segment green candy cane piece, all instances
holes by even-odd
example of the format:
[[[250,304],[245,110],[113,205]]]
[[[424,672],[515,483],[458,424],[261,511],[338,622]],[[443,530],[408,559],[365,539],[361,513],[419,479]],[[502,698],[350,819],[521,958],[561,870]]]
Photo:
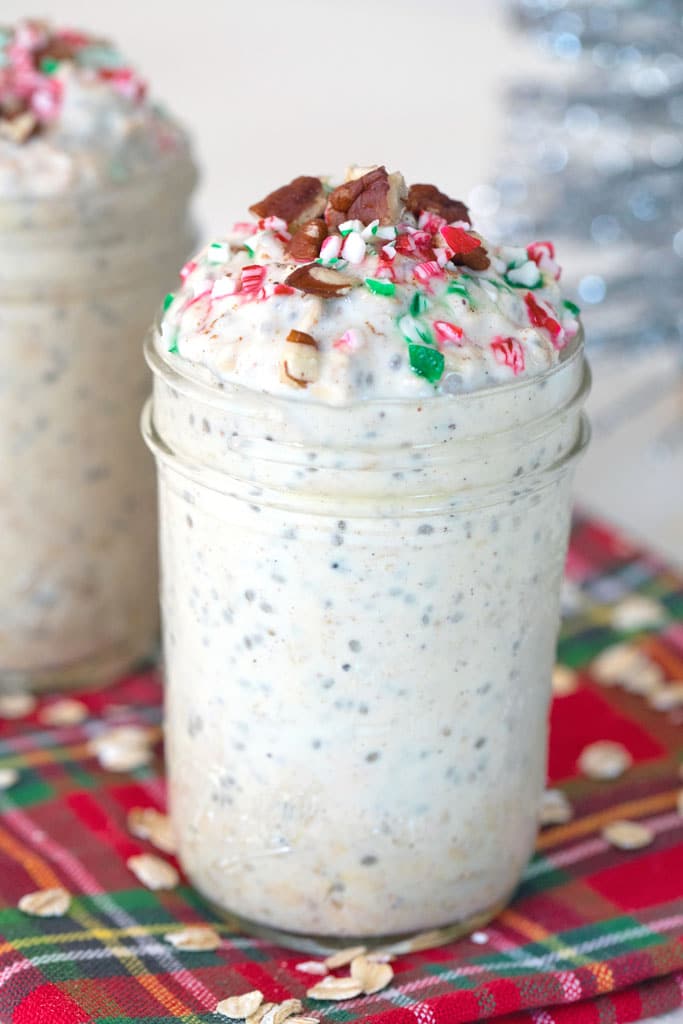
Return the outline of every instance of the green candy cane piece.
[[[563,306],[570,312],[575,316],[579,316],[581,312],[580,307],[568,299],[563,301]]]
[[[410,304],[410,311],[411,315],[416,317],[421,315],[427,311],[429,304],[426,297],[419,291],[414,294]]]
[[[417,344],[408,344],[411,369],[418,375],[423,377],[433,384],[437,383],[443,375],[444,369],[444,356],[437,349]]]
[[[163,301],[163,308],[164,312],[169,308],[175,298],[175,294],[169,291],[166,295]]]
[[[434,343],[429,329],[422,323],[410,314],[406,314],[398,320],[398,327],[405,340],[409,343],[424,343],[430,345]]]
[[[476,309],[476,304],[468,288],[458,280],[454,280],[448,283],[447,294],[455,294],[467,301],[471,309]]]
[[[365,286],[374,294],[385,296],[394,296],[396,289],[395,283],[386,279],[370,278],[365,278]]]

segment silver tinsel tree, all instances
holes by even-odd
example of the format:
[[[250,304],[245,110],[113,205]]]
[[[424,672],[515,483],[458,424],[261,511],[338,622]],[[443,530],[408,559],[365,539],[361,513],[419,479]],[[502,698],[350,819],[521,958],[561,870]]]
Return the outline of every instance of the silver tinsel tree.
[[[490,193],[497,198],[499,230],[508,237],[551,237],[558,241],[578,303],[586,309],[592,347],[681,342],[683,330],[683,0],[514,0],[512,11],[519,28],[548,55],[548,78],[520,82],[510,93],[506,166]]]
[[[493,181],[474,190],[470,200],[479,223],[506,239],[551,239],[557,243],[565,287],[582,308],[595,383],[589,406],[594,440],[577,473],[578,496],[581,503],[640,535],[683,565],[683,273],[683,0],[501,0],[512,14],[520,43],[518,83],[509,90],[502,167]]]

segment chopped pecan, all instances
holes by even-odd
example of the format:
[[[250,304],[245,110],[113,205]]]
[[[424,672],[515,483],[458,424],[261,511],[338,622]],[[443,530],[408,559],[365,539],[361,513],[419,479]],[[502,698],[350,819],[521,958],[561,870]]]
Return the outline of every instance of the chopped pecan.
[[[287,246],[287,250],[295,261],[309,263],[318,257],[322,243],[327,235],[327,227],[323,219],[317,218],[304,223],[293,235]]]
[[[325,219],[329,227],[334,228],[346,220],[360,220],[364,225],[378,219],[381,225],[395,224],[400,220],[405,188],[402,176],[396,173],[388,174],[384,166],[380,166],[359,177],[346,181],[330,193],[325,213]]]
[[[318,379],[319,371],[318,355],[317,353],[318,345],[315,339],[309,334],[292,328],[286,337],[287,351],[281,365],[283,380],[299,387],[305,387]]]
[[[491,261],[484,246],[481,245],[469,253],[453,256],[450,261],[454,266],[463,266],[476,271],[482,271],[488,269]]]
[[[36,131],[38,127],[38,123],[36,118],[32,112],[28,111],[24,111],[9,117],[0,117],[0,137],[16,143],[22,143],[29,139]]]
[[[340,271],[334,270],[315,263],[311,263],[296,269],[287,277],[285,283],[306,293],[315,295],[325,298],[335,298],[347,294],[351,288],[360,284],[360,280]]]
[[[318,347],[317,341],[310,334],[295,329],[291,329],[288,334],[286,340],[289,343],[301,344],[311,346],[317,349]]]
[[[423,211],[434,213],[442,217],[449,223],[459,221],[471,222],[468,208],[464,203],[458,200],[452,199],[432,184],[412,184],[409,189],[406,204],[408,210],[416,216]]]
[[[325,206],[325,191],[320,178],[309,176],[299,176],[286,185],[276,190],[250,207],[250,212],[261,218],[276,216],[287,222],[289,228],[296,230],[307,221],[319,217]]]

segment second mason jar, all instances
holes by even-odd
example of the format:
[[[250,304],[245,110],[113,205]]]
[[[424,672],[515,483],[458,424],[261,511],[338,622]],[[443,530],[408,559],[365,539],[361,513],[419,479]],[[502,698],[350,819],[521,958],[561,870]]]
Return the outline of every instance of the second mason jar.
[[[545,778],[548,710],[561,578],[569,528],[571,468],[588,434],[581,410],[588,383],[579,336],[556,367],[534,378],[456,396],[368,402],[338,408],[270,396],[222,382],[173,355],[153,336],[146,351],[156,382],[143,427],[159,464],[170,803],[182,861],[193,883],[215,906],[293,945],[344,943],[480,921],[492,916],[510,896],[534,847],[537,809]]]
[[[192,243],[187,204],[196,174],[185,147],[125,182],[73,190],[54,196],[9,199],[0,203],[0,419],[3,425],[0,464],[0,561],[3,577],[0,593],[0,688],[73,686],[108,681],[154,649],[158,627],[154,472],[149,456],[139,438],[136,421],[149,383],[139,350],[149,317]]]

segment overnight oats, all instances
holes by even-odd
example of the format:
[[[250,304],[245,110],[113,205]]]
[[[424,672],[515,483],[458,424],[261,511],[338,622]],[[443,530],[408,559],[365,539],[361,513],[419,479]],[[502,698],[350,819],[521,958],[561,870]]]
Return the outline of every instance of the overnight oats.
[[[186,210],[195,175],[185,135],[169,117],[147,100],[144,84],[110,43],[72,31],[60,31],[38,21],[0,30],[0,418],[4,427],[0,450],[0,688],[63,686],[107,680],[153,649],[158,626],[154,466],[135,426],[148,386],[148,372],[139,350],[149,319],[193,243]]]
[[[181,281],[147,347],[155,389],[142,423],[159,469],[164,642],[167,683],[166,727],[171,810],[184,868],[204,897],[252,927],[299,946],[403,935],[442,927],[442,937],[491,917],[510,896],[533,849],[546,765],[546,738],[561,577],[568,534],[572,466],[588,435],[581,409],[588,385],[577,308],[562,298],[553,248],[547,241],[521,248],[492,247],[472,229],[466,207],[429,184],[406,186],[401,175],[352,167],[341,186],[302,176],[250,208],[255,218],[214,241],[182,270]]]

